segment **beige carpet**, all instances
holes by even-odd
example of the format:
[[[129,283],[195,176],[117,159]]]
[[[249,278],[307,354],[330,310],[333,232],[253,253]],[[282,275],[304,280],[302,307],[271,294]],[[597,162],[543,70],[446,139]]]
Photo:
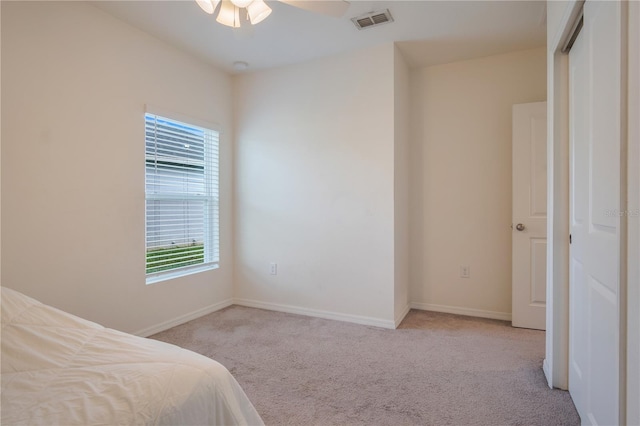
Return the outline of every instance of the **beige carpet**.
[[[233,373],[268,426],[269,425],[579,425],[579,417],[567,392],[548,389],[541,368],[544,353],[544,332],[513,328],[506,322],[411,310],[399,329],[390,330],[237,306],[233,306],[156,335],[154,338],[190,349],[219,361]]]

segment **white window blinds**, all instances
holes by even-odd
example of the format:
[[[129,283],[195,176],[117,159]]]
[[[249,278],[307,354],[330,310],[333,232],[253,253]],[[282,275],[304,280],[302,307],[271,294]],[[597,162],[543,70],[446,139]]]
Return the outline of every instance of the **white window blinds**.
[[[189,273],[193,268],[207,265],[216,266],[219,257],[219,133],[215,131],[147,113],[145,117],[145,181],[146,203],[146,265],[147,281],[169,271]]]

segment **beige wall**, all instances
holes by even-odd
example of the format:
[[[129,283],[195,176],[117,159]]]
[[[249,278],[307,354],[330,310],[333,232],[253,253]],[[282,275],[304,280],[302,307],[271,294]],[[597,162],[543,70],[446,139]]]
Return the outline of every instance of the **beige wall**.
[[[409,224],[409,155],[410,121],[410,72],[407,64],[399,49],[395,46],[394,51],[394,271],[395,275],[394,282],[394,317],[397,326],[408,311],[409,305],[409,237],[410,233]]]
[[[2,284],[75,314],[124,331],[137,332],[207,308],[232,297],[231,154],[231,131],[230,77],[83,2],[2,2],[2,277]],[[224,132],[221,143],[221,268],[213,271],[145,286],[144,187],[144,142],[143,119],[145,103],[219,124]]]
[[[236,245],[235,296],[244,304],[393,326],[394,316],[394,45],[381,46],[301,64],[239,76],[234,79],[236,126]],[[278,275],[269,275],[269,262],[278,263]]]
[[[546,60],[544,48],[535,49],[419,69],[412,73],[413,112],[411,158],[411,232],[411,302],[416,307],[508,319],[511,311],[511,108],[513,104],[546,100]],[[470,267],[470,279],[460,278],[459,270],[462,265]]]
[[[401,53],[391,44],[307,63],[239,76],[234,81],[235,107],[232,102],[230,77],[84,3],[2,3],[2,195],[2,284],[76,314],[128,332],[149,330],[229,301],[234,296],[243,303],[389,326],[404,313],[409,299],[420,307],[449,307],[506,314],[510,313],[510,113],[512,103],[544,100],[544,50],[526,51],[409,71]],[[148,286],[144,282],[143,112],[145,103],[220,124],[222,131],[222,168],[221,269]],[[237,130],[235,188],[236,217],[232,220],[232,112]],[[458,279],[459,265],[471,265],[471,279]],[[269,262],[278,262],[278,275],[269,275]]]

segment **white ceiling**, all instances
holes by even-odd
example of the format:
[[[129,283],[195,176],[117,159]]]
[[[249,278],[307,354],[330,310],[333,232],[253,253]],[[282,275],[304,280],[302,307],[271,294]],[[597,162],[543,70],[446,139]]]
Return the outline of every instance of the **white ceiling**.
[[[546,1],[380,1],[358,0],[352,1],[344,18],[334,18],[316,14],[275,1],[268,2],[274,11],[266,20],[253,27],[252,33],[239,32],[215,22],[215,17],[204,13],[193,0],[159,1],[147,0],[143,1],[106,1],[90,2],[95,6],[228,72],[233,72],[234,61],[248,62],[250,70],[275,67],[390,42],[397,42],[411,66],[423,66],[543,46],[545,42],[546,29]],[[357,30],[349,18],[387,7],[390,11],[396,22],[362,30]]]

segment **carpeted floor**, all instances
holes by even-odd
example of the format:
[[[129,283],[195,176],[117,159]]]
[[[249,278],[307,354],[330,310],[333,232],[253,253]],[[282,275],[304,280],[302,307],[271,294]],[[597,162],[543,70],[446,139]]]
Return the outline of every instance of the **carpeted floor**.
[[[181,346],[215,359],[227,367],[239,382],[267,425],[578,425],[580,420],[568,393],[547,388],[541,366],[544,355],[544,332],[513,328],[506,322],[411,310],[397,331],[243,307],[232,306],[153,336],[153,338]]]

